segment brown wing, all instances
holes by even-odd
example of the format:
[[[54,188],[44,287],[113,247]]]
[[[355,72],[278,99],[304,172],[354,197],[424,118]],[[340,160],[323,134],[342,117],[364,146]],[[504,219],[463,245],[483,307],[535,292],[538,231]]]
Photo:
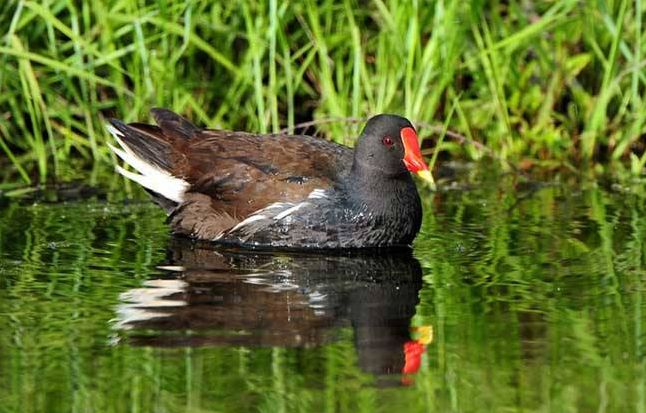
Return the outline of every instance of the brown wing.
[[[353,154],[349,148],[308,136],[260,135],[238,132],[199,129],[182,117],[164,109],[154,109],[153,113],[159,126],[136,124],[125,125],[117,121],[111,122],[122,134],[121,139],[140,157],[188,183],[188,187],[180,204],[173,210],[169,219],[175,231],[205,239],[212,239],[243,220],[256,211],[276,202],[296,202],[304,199],[315,189],[331,187],[350,169]]]
[[[191,184],[191,192],[198,192],[207,195],[213,199],[213,207],[236,217],[244,217],[272,203],[279,202],[292,202],[304,199],[309,193],[318,188],[329,188],[345,173],[350,164],[351,154],[348,149],[322,140],[304,136],[290,136],[278,135],[262,136],[243,133],[207,130],[197,134],[181,152],[180,158],[173,169],[173,175],[183,178]]]

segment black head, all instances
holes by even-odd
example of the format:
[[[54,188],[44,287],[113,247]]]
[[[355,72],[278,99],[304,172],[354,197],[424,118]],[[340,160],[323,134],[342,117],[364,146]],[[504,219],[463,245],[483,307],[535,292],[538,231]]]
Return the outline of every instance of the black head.
[[[369,119],[359,139],[355,149],[353,170],[359,169],[367,171],[375,175],[384,175],[388,177],[400,175],[408,171],[419,173],[420,171],[428,169],[421,156],[417,134],[412,124],[405,118],[396,115],[382,114]]]

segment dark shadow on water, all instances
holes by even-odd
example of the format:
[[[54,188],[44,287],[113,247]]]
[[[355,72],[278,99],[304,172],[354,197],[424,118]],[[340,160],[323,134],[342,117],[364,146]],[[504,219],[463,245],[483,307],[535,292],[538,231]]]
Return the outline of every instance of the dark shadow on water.
[[[223,249],[201,244],[197,245],[183,240],[173,240],[167,264],[160,268],[168,270],[168,277],[148,280],[143,286],[123,293],[118,311],[117,326],[128,344],[139,346],[169,347],[186,346],[309,347],[318,346],[334,341],[343,327],[351,327],[360,368],[366,372],[380,375],[401,373],[405,363],[404,345],[411,342],[409,328],[418,300],[418,293],[422,285],[422,268],[410,251],[351,252],[331,254],[248,251]]]

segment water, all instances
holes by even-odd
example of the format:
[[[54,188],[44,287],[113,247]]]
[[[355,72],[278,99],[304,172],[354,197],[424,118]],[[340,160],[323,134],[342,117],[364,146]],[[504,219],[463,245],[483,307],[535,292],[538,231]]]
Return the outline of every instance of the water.
[[[446,181],[442,193],[423,193],[427,214],[413,253],[346,253],[333,255],[255,252],[217,249],[169,237],[162,212],[148,202],[107,202],[95,197],[52,203],[48,198],[6,202],[0,208],[0,412],[373,412],[536,412],[646,412],[646,364],[644,357],[646,224],[643,182],[626,187],[569,177],[529,178],[476,168],[459,172],[459,179]]]

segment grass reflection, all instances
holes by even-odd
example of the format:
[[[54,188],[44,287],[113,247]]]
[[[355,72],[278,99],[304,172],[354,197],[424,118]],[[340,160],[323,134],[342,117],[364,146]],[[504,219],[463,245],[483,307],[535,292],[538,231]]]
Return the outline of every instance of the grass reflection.
[[[503,175],[480,169],[467,173],[455,189],[425,195],[426,218],[414,252],[424,277],[403,325],[402,341],[412,339],[406,329],[432,326],[434,340],[427,345],[418,371],[408,386],[401,386],[400,376],[377,374],[366,367],[375,366],[374,352],[366,353],[360,343],[393,334],[392,316],[385,331],[378,328],[374,317],[386,320],[405,300],[395,295],[397,284],[372,280],[365,262],[345,258],[340,264],[328,259],[318,268],[289,257],[271,258],[225,255],[231,273],[211,263],[208,270],[219,274],[217,289],[199,269],[180,278],[193,289],[175,297],[197,306],[199,296],[212,298],[173,329],[145,323],[127,331],[116,327],[124,293],[145,287],[147,281],[177,277],[156,267],[177,262],[161,212],[147,202],[119,204],[90,199],[65,203],[8,203],[0,211],[0,412],[98,411],[238,412],[255,411],[598,411],[644,411],[646,366],[644,362],[644,268],[646,224],[644,198],[639,186],[623,188],[558,176],[545,185],[516,175]],[[262,316],[269,319],[271,309],[282,320],[299,307],[321,323],[321,339],[254,345],[248,337],[269,337],[281,325],[251,322]],[[206,337],[230,340],[237,334],[243,341],[195,346],[185,344]],[[230,323],[237,308],[259,309],[233,329]],[[317,309],[308,301],[315,290],[336,299]],[[249,270],[232,282],[244,265],[267,272],[251,276]],[[272,275],[286,268],[293,272],[278,283]],[[159,339],[183,339],[180,345],[160,346]],[[207,318],[220,307],[222,319]],[[314,331],[305,324],[300,334]],[[296,330],[286,330],[292,340]]]

